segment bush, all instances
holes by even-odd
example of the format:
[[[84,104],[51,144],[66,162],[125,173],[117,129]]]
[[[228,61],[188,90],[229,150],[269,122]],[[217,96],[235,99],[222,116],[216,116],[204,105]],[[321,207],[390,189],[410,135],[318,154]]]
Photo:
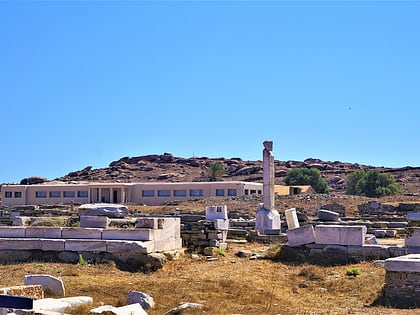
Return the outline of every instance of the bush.
[[[318,193],[328,193],[329,191],[328,186],[325,180],[321,177],[321,173],[318,169],[314,168],[296,168],[289,171],[285,179],[285,183],[290,186],[297,185],[309,185]]]
[[[353,195],[363,195],[369,197],[381,197],[383,196],[400,194],[401,190],[398,184],[396,184],[393,178],[390,174],[380,173],[379,170],[371,170],[367,172],[360,170],[351,173],[348,177],[347,185],[346,190],[346,194]]]

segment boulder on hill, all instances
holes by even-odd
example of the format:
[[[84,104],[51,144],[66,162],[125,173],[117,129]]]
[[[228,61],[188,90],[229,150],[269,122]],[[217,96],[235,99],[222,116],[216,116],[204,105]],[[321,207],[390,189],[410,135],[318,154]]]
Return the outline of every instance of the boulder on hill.
[[[43,177],[37,176],[33,176],[31,177],[25,178],[20,181],[20,184],[23,185],[29,185],[40,184],[48,181],[48,179]]]

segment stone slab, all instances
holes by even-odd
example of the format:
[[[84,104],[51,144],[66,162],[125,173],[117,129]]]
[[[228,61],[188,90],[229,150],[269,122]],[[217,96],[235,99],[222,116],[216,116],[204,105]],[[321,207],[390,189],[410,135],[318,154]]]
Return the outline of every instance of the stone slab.
[[[73,239],[69,240],[65,240],[65,250],[67,251],[71,251],[84,252],[82,251],[91,252],[89,251],[96,252],[106,252],[107,248],[107,246],[106,241],[100,240],[88,240]]]
[[[227,206],[225,205],[221,205],[219,206],[207,206],[205,210],[206,220],[212,220],[221,219],[226,220],[228,219],[228,215]]]
[[[360,261],[369,260],[382,260],[386,259],[390,257],[390,253],[388,247],[390,246],[382,245],[364,245],[362,246],[348,246],[348,255],[350,260]]]
[[[320,221],[338,221],[339,219],[339,213],[323,209],[319,209],[321,210],[318,210],[317,215]]]
[[[62,228],[62,238],[65,239],[96,239],[100,240],[102,235],[102,229],[96,228],[86,228],[77,227],[73,228]]]
[[[298,246],[306,244],[314,243],[315,241],[315,234],[314,229],[312,225],[307,225],[295,228],[286,231],[288,242],[290,247]]]
[[[410,254],[403,256],[390,258],[385,260],[385,269],[388,271],[411,272],[413,272],[420,273],[420,254]]]
[[[355,245],[362,246],[364,243],[365,237],[368,229],[364,226],[351,226],[329,225],[317,225],[315,228],[315,242],[318,244],[344,245]]]
[[[295,229],[293,228],[297,228],[300,226],[299,223],[296,211],[296,208],[293,208],[285,210],[285,215],[288,228],[288,230]]]
[[[40,285],[44,288],[44,292],[45,291],[52,295],[64,297],[65,295],[65,290],[63,281],[59,278],[46,274],[34,274],[30,275],[25,275],[24,280],[24,284],[27,285]]]
[[[4,239],[0,239],[0,250],[40,250],[41,248],[41,242],[39,239],[21,238],[2,238]]]
[[[229,228],[229,224],[230,224],[228,219],[217,219],[215,220],[214,221],[214,228],[217,230],[228,230]]]
[[[108,228],[111,220],[106,216],[81,216],[80,219],[80,227],[89,228]]]
[[[150,229],[137,228],[135,229],[128,229],[119,228],[115,229],[104,229],[102,232],[102,239],[105,240],[130,240],[145,241],[152,240],[154,235],[154,230]],[[164,231],[162,230],[155,230],[158,231]]]
[[[61,239],[62,235],[62,228],[58,227],[26,227],[26,232],[25,237],[30,238],[46,238]]]
[[[41,239],[41,250],[44,251],[64,251],[65,249],[65,240],[63,239]]]
[[[107,245],[106,251],[110,253],[119,253],[123,252],[132,253],[143,253],[145,254],[150,253],[154,251],[154,242],[152,241],[135,241],[113,240],[109,240],[111,241],[106,241],[106,247]]]
[[[407,221],[420,221],[420,213],[408,213],[406,217],[407,219]]]
[[[263,208],[259,208],[256,215],[256,223],[255,227],[258,232],[262,234],[264,234],[266,230],[281,229],[281,224],[280,215],[277,210],[267,210]]]
[[[173,239],[169,240],[159,241],[154,241],[154,252],[161,252],[173,250],[182,248],[182,239]]]
[[[24,238],[25,236],[25,227],[0,227],[0,238],[13,238],[11,237]]]
[[[420,247],[420,227],[408,227],[407,230],[405,241],[405,246],[410,247]]]

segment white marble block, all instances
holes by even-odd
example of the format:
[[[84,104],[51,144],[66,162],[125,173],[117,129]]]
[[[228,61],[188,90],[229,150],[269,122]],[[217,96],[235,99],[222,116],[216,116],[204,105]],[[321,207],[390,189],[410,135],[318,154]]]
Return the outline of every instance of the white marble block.
[[[367,230],[366,226],[351,226],[329,225],[317,225],[315,228],[315,240],[316,244],[344,245],[352,245],[363,246]]]
[[[3,238],[13,237],[24,238],[25,236],[25,227],[0,227],[0,237]]]
[[[266,230],[280,230],[281,226],[280,215],[277,210],[271,210],[261,209],[261,208],[257,211],[256,218],[256,224],[255,228],[259,233],[264,234]]]
[[[65,249],[65,245],[64,247],[65,241],[64,239],[41,239],[41,250],[44,251],[64,251]]]
[[[293,228],[297,228],[300,226],[299,223],[296,212],[296,208],[290,208],[292,209],[285,210],[285,214],[286,220],[288,226],[288,230],[295,229]]]
[[[39,238],[60,239],[62,234],[62,228],[58,227],[26,227],[26,232],[25,236],[28,238]]]
[[[153,234],[154,230],[150,229],[133,229],[118,228],[114,229],[104,229],[102,232],[102,239],[107,240],[133,240],[144,241],[153,240]]]
[[[207,220],[225,219],[224,220],[228,219],[227,205],[222,205],[220,206],[210,206],[206,207],[205,213],[206,217],[206,221]]]
[[[119,253],[123,252],[130,253],[143,253],[145,254],[150,253],[154,251],[154,242],[152,241],[134,241],[114,240],[109,240],[111,241],[106,241],[107,247],[106,251],[110,253]]]
[[[81,216],[80,219],[80,227],[91,228],[108,228],[108,227],[110,223],[110,219],[106,216]]]
[[[67,239],[101,239],[102,233],[102,229],[96,228],[92,228],[71,227],[67,228],[63,228],[62,231],[62,238]]]
[[[218,219],[214,220],[214,228],[217,230],[228,230],[229,228],[229,220],[227,219]]]
[[[107,248],[106,243],[106,241],[100,240],[78,240],[72,239],[74,240],[66,240],[65,243],[65,249],[66,251],[70,251],[83,252],[83,251],[90,252],[106,252]]]
[[[396,257],[385,259],[385,267],[386,271],[408,272],[412,273],[410,272],[420,273],[420,254],[410,254],[408,255]]]
[[[314,229],[312,225],[306,225],[300,227],[294,228],[286,231],[288,242],[290,247],[313,243],[315,242],[315,234]]]
[[[27,285],[41,285],[45,291],[49,292],[49,294],[56,296],[65,296],[65,290],[63,281],[59,278],[57,278],[47,274],[35,274],[31,275],[26,275],[24,279],[24,284]]]
[[[11,238],[4,238],[0,239],[0,250],[40,250],[41,248],[41,242],[39,239]]]

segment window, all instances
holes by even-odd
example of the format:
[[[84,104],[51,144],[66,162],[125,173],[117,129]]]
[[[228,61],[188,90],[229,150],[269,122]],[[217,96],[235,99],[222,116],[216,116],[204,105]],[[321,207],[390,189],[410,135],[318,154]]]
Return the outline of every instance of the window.
[[[224,196],[224,189],[216,189],[216,196]]]
[[[186,190],[174,190],[174,196],[179,197],[183,197],[187,196],[187,194]]]
[[[260,190],[258,190],[258,194],[261,195],[262,193],[262,191]]]
[[[39,191],[35,192],[36,199],[37,198],[46,198],[47,196],[47,192],[45,191]]]
[[[74,198],[75,196],[75,192],[73,191],[64,191],[63,193],[63,197],[68,198]]]
[[[22,192],[14,192],[14,198],[22,198]]]
[[[153,190],[142,190],[142,196],[145,197],[154,197],[155,195],[155,191]]]
[[[228,189],[228,196],[236,196],[237,194],[237,190],[235,189]]]
[[[79,191],[78,190],[77,195],[79,198],[85,197],[88,197],[88,191]]]
[[[12,198],[12,192],[10,191],[6,191],[5,194],[5,198]]]
[[[52,198],[60,198],[61,196],[61,192],[59,191],[50,191],[49,193],[49,197]]]
[[[170,190],[158,190],[158,197],[167,197],[171,195],[170,192]]]
[[[203,196],[203,190],[201,189],[194,189],[190,190],[190,196]]]
[[[249,189],[245,189],[245,195],[249,195]]]
[[[258,192],[255,190],[251,190],[251,194],[256,194]]]

